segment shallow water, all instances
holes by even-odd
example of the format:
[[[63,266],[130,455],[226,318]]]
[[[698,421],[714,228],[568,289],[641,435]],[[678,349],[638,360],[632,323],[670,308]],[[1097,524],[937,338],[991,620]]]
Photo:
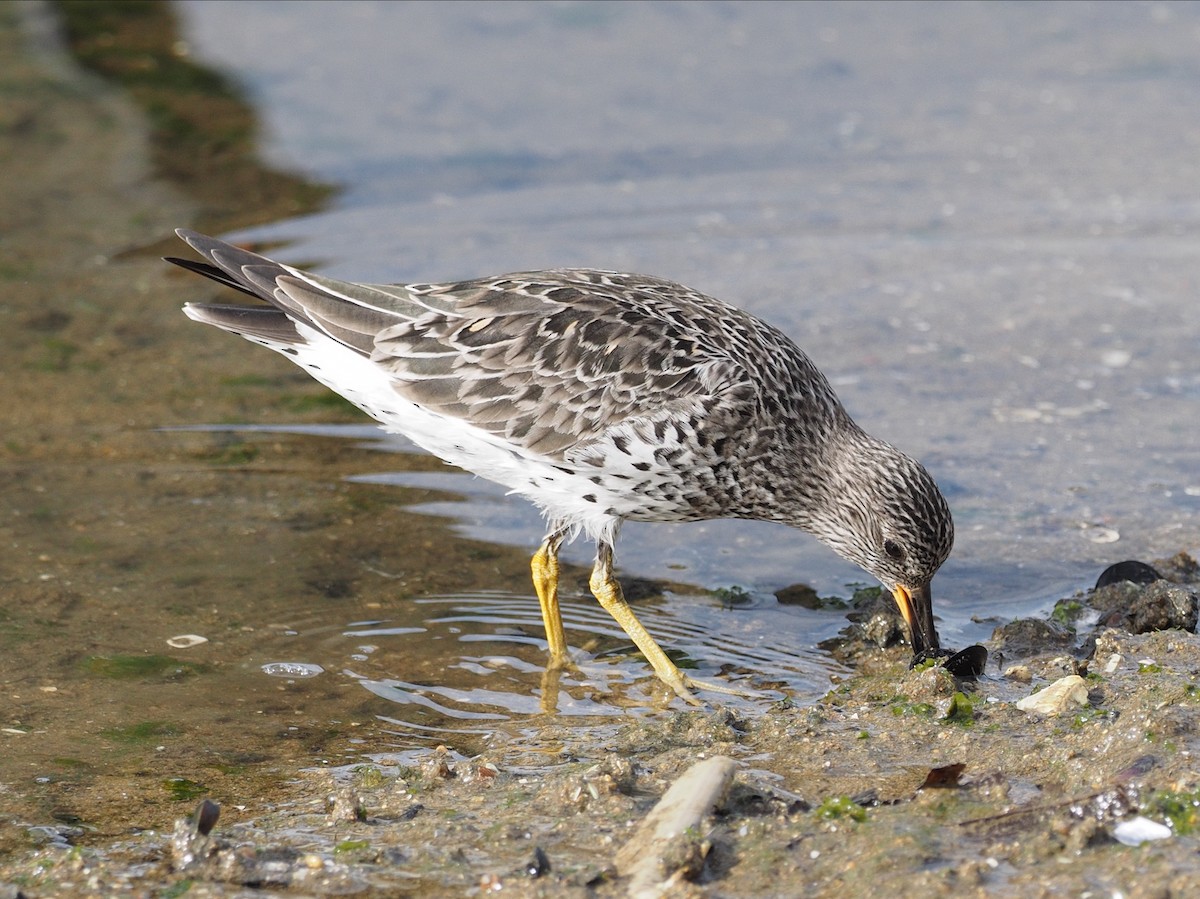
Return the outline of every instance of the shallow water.
[[[545,640],[538,606],[531,587],[517,592],[482,588],[478,592],[389,598],[397,581],[401,594],[412,594],[402,574],[358,558],[340,565],[346,577],[362,576],[368,583],[355,589],[356,606],[382,610],[370,618],[350,619],[338,603],[289,603],[286,622],[269,626],[256,645],[254,657],[239,660],[247,677],[276,676],[286,679],[332,678],[358,685],[396,708],[375,705],[395,751],[442,744],[477,753],[498,728],[511,734],[523,719],[548,715],[596,719],[578,724],[602,728],[634,711],[653,714],[671,701],[615,621],[587,594],[581,565],[579,577],[565,576],[562,614],[575,665],[554,680],[545,670]],[[675,575],[663,596],[634,602],[640,619],[691,675],[748,691],[746,696],[720,696],[722,703],[735,708],[761,708],[786,696],[808,702],[827,691],[831,675],[845,670],[815,646],[847,624],[842,609],[816,610],[781,605],[773,595],[746,592],[724,599],[685,583],[690,567],[673,555],[668,568]],[[426,458],[405,441],[357,424],[283,427],[188,427],[165,432],[215,439],[234,437],[346,440],[360,450],[400,453],[402,471],[345,475],[346,483],[401,488],[397,495],[431,498],[403,505],[404,513],[448,519],[466,540],[511,542],[513,533],[539,534],[537,513],[491,483],[448,467],[438,471],[406,470]],[[426,547],[414,565],[438,567],[439,551]],[[487,583],[486,564],[473,570],[455,567],[456,574]],[[247,615],[256,610],[255,586],[244,586]],[[586,546],[564,554],[590,564]],[[406,546],[399,545],[396,558],[406,561]]]
[[[1112,560],[1161,555],[1200,543],[1200,463],[1194,294],[1200,262],[1200,202],[1187,189],[1198,173],[1194,56],[1200,16],[1195,6],[1053,5],[564,4],[288,6],[184,2],[191,51],[227,67],[249,86],[270,126],[270,156],[346,185],[330,211],[238,235],[288,243],[280,255],[360,280],[424,280],[569,264],[654,272],[735,301],[781,326],[816,358],[862,425],[921,458],[945,487],[958,522],[957,548],[934,588],[950,639],[968,638],[972,614],[1020,614],[1087,583]],[[864,576],[805,539],[771,526],[723,524],[626,529],[618,557],[627,573],[769,592],[795,580],[835,593]],[[468,532],[526,547],[537,541],[538,523],[514,506]]]

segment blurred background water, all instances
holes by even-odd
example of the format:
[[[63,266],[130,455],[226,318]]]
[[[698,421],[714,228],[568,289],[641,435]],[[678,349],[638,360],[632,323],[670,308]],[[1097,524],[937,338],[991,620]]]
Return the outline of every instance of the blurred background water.
[[[260,106],[270,160],[345,186],[330,210],[232,235],[286,244],[278,255],[356,280],[420,282],[569,264],[638,271],[670,277],[743,306],[787,331],[819,363],[861,425],[921,458],[943,485],[959,525],[956,550],[934,587],[950,639],[973,638],[971,614],[1015,614],[1087,583],[1110,561],[1169,553],[1200,544],[1200,367],[1195,295],[1200,278],[1200,7],[1195,4],[543,3],[402,4],[345,0],[339,4],[183,1],[189,52],[236,75]],[[617,552],[626,573],[769,591],[797,580],[840,594],[865,576],[801,535],[767,525],[725,522],[679,526],[628,526]],[[536,514],[494,487],[462,478],[469,505],[456,511],[472,536],[533,546],[541,533]],[[586,563],[590,548],[576,545],[572,558]]]

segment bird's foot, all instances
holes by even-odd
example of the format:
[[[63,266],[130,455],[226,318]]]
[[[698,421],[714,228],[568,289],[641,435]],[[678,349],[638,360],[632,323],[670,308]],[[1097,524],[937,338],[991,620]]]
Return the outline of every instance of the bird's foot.
[[[696,692],[707,692],[750,699],[763,699],[763,694],[749,689],[733,687],[727,684],[690,677],[672,665],[669,669],[656,671],[659,680],[678,697],[690,705],[698,707],[706,704],[697,696]],[[541,705],[543,713],[552,714],[556,712],[563,673],[581,674],[580,668],[566,653],[552,656],[547,660],[541,683]]]
[[[708,691],[730,696],[735,696],[750,699],[764,699],[763,693],[745,688],[734,687],[723,683],[698,679],[687,676],[683,676],[686,686],[697,691]],[[694,700],[694,695],[689,692],[689,696]],[[686,701],[688,696],[682,696]],[[696,701],[692,704],[701,704]]]
[[[764,698],[760,693],[746,689],[733,687],[727,684],[694,678],[684,674],[677,669],[667,672],[661,671],[657,672],[661,681],[673,690],[678,697],[694,707],[706,704],[694,694],[697,692],[711,692],[729,696],[737,696],[742,698],[757,699]]]

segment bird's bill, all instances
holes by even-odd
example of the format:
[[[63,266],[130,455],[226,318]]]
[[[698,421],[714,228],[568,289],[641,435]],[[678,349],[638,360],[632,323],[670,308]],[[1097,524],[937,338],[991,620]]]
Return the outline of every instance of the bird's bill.
[[[932,597],[929,585],[913,589],[899,584],[892,592],[901,613],[909,627],[912,647],[915,659],[924,659],[933,655],[941,648],[933,619]]]

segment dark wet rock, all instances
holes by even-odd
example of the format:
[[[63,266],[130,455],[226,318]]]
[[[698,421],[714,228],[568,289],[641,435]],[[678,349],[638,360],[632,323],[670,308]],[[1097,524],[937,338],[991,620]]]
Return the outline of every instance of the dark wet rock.
[[[1090,600],[1093,606],[1102,612],[1100,624],[1104,626],[1121,628],[1136,634],[1174,628],[1195,632],[1200,598],[1195,589],[1161,580],[1140,588],[1128,583],[1117,584],[1095,591]]]
[[[1050,614],[1050,619],[1072,631],[1077,631],[1081,623],[1091,615],[1091,610],[1083,593],[1077,593],[1073,596],[1059,599],[1055,604]]]
[[[822,608],[821,599],[813,588],[805,584],[795,584],[780,589],[773,594],[781,605],[796,606],[814,610]]]
[[[1055,622],[1040,619],[1026,618],[1012,621],[995,629],[990,640],[994,651],[1002,650],[1004,655],[1011,657],[1026,657],[1049,651],[1057,651],[1072,644],[1075,635],[1069,629]]]
[[[627,602],[637,602],[662,596],[666,590],[665,582],[646,578],[622,577],[622,590]]]
[[[959,688],[954,676],[942,666],[932,666],[919,671],[909,670],[896,685],[896,695],[914,703],[926,703],[933,704],[940,700],[947,699],[953,696]]]
[[[1121,581],[1094,590],[1086,598],[1087,605],[1099,613],[1101,620],[1105,620],[1108,616],[1114,613],[1121,613],[1133,605],[1145,590],[1145,586],[1126,581]]]
[[[1162,578],[1158,571],[1146,563],[1134,560],[1127,560],[1109,566],[1099,577],[1095,585],[1096,589],[1123,582],[1130,582],[1136,584],[1149,584]]]
[[[838,597],[822,597],[810,586],[806,584],[795,584],[780,589],[774,594],[779,604],[789,606],[797,606],[813,610],[844,609],[848,607],[846,601]]]
[[[885,612],[877,612],[869,617],[861,626],[864,639],[869,643],[881,649],[902,643],[907,637],[907,630],[900,617],[889,610]]]
[[[1108,586],[1096,589],[1084,600],[1088,608],[1099,613],[1099,621],[1103,627],[1122,627],[1121,618],[1127,610],[1131,609],[1145,591],[1146,587],[1129,581],[1119,581]],[[1108,625],[1109,621],[1115,622]]]
[[[610,753],[593,770],[590,775],[595,781],[602,782],[606,785],[606,792],[616,792],[628,795],[633,795],[637,784],[637,771],[629,758]]]
[[[746,728],[746,722],[740,714],[733,710],[725,708],[718,708],[710,712],[696,711],[680,712],[673,715],[666,721],[663,736],[665,744],[687,745],[736,742]]]
[[[867,654],[906,642],[908,638],[907,628],[893,599],[879,588],[867,588],[856,591],[851,602],[852,610],[846,614],[851,623],[836,637],[820,642],[818,647],[829,652],[837,661],[854,666]]]
[[[1063,677],[1073,675],[1085,677],[1087,673],[1088,664],[1068,655],[1036,657],[1030,661],[1030,667],[1037,677],[1048,680],[1056,680]]]
[[[1078,593],[1057,603],[1048,621],[1040,619],[1020,619],[998,627],[993,634],[991,644],[998,657],[1021,660],[1053,652],[1067,652],[1078,658],[1093,658],[1096,654],[1096,635],[1110,627],[1133,633],[1148,633],[1159,630],[1177,629],[1195,632],[1200,614],[1200,567],[1189,554],[1180,553],[1170,559],[1156,560],[1152,566],[1143,563],[1126,562],[1111,566],[1100,579],[1100,586],[1086,594]],[[1063,665],[1043,662],[1033,670],[1044,677],[1051,678],[1073,673],[1087,675],[1086,667],[1072,671],[1081,664],[1069,656],[1063,656]],[[1103,657],[1105,664],[1110,654]]]
[[[729,587],[719,588],[713,591],[713,596],[719,601],[722,608],[728,610],[751,608],[755,603],[755,599],[749,591],[737,585]]]
[[[1187,552],[1180,552],[1167,559],[1155,560],[1154,566],[1164,579],[1177,583],[1186,584],[1200,582],[1200,563]]]

